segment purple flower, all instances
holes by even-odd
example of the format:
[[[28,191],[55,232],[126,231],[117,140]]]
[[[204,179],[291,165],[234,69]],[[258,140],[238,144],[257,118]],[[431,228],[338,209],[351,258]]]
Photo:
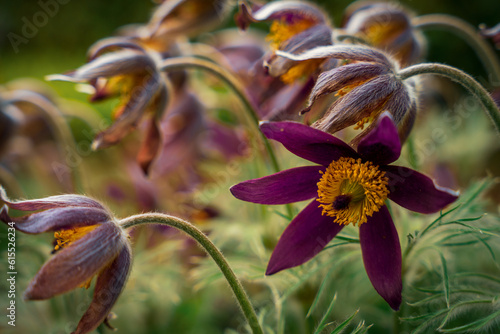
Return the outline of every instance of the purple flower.
[[[31,200],[13,202],[7,199],[2,187],[0,189],[0,201],[6,204],[0,211],[0,220],[7,224],[12,225],[19,231],[29,234],[37,234],[45,232],[54,232],[55,239],[54,256],[44,264],[29,285],[24,294],[25,300],[44,300],[80,287],[88,288],[94,276],[97,276],[93,299],[88,309],[81,319],[73,334],[89,333],[100,325],[106,318],[122,291],[130,270],[132,256],[127,234],[119,225],[107,209],[94,200],[84,196],[74,195],[63,195]],[[7,208],[23,211],[37,211],[21,217],[9,217]]]
[[[385,203],[389,199],[410,210],[422,213],[437,212],[455,200],[458,194],[448,189],[439,187],[427,176],[405,167],[387,165],[399,158],[401,147],[396,128],[389,114],[385,113],[379,120],[374,130],[359,143],[357,152],[344,142],[329,134],[299,123],[287,122],[263,123],[260,128],[268,138],[279,141],[291,152],[318,165],[293,168],[265,177],[243,182],[232,187],[231,192],[238,199],[261,204],[285,204],[314,198],[291,222],[282,235],[271,257],[265,274],[270,275],[285,269],[301,265],[315,256],[348,224],[358,225],[362,253],[366,272],[375,289],[393,309],[397,310],[401,302],[402,281],[401,274],[401,250],[397,232]]]
[[[310,3],[302,1],[276,1],[251,9],[242,2],[240,12],[236,17],[236,21],[239,27],[244,30],[253,22],[272,22],[267,39],[273,52],[265,57],[264,64],[269,74],[274,77],[279,77],[285,83],[290,84],[300,78],[307,77],[316,72],[323,62],[323,59],[314,59],[299,63],[295,63],[286,58],[277,56],[274,52],[278,50],[295,54],[302,53],[307,50],[319,46],[332,45],[332,30],[328,18],[321,9]]]
[[[388,52],[404,66],[415,63],[420,59],[425,48],[425,40],[421,33],[412,27],[411,20],[412,15],[398,4],[390,3],[357,1],[352,4],[346,9],[344,30],[347,34],[360,36],[373,46]]]
[[[347,64],[323,71],[319,76],[309,97],[309,105],[302,113],[306,112],[322,97],[333,92],[338,97],[329,107],[324,116],[313,124],[315,128],[332,133],[353,125],[362,130],[368,122],[368,127],[355,138],[351,144],[355,145],[371,131],[380,115],[385,111],[390,112],[398,129],[400,141],[404,142],[413,127],[418,107],[418,89],[419,83],[415,77],[402,81],[398,76],[399,66],[397,62],[380,50],[366,46],[343,44],[331,45],[308,50],[300,55],[296,55],[284,52],[276,52],[281,56],[299,62],[314,59],[341,59],[350,60]]]
[[[145,123],[146,133],[136,159],[146,173],[160,146],[160,135],[158,127],[158,120],[161,116],[167,104],[167,88],[162,74],[157,71],[157,55],[147,51],[138,44],[129,40],[117,38],[112,38],[104,41],[91,49],[90,62],[65,75],[56,75],[48,76],[48,80],[60,80],[74,82],[88,82],[96,89],[91,101],[100,100],[114,96],[120,96],[120,102],[114,113],[114,123],[108,128],[98,134],[91,145],[95,149],[101,149],[109,147],[119,142],[142,123]]]

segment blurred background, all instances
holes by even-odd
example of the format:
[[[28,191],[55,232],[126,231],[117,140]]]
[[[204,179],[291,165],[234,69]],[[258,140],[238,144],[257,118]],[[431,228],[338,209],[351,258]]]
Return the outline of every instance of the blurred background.
[[[139,230],[133,235],[136,253],[132,275],[114,310],[118,318],[110,321],[123,333],[245,333],[244,322],[225,283],[215,267],[192,243],[168,229]],[[323,316],[318,310],[305,320],[305,315],[323,281],[318,277],[300,278],[313,269],[330,274],[327,259],[268,280],[264,283],[263,273],[271,250],[287,221],[278,218],[279,224],[271,226],[265,222],[277,217],[280,209],[264,208],[235,200],[226,191],[230,185],[252,177],[269,174],[269,166],[260,166],[247,153],[224,171],[228,177],[216,178],[221,166],[208,162],[194,173],[208,183],[196,190],[197,198],[207,206],[202,210],[185,209],[189,219],[209,232],[215,243],[226,252],[238,275],[244,277],[249,293],[262,312],[286,323],[284,333],[307,333]],[[113,0],[59,1],[35,0],[12,1],[0,0],[0,85],[15,87],[19,78],[43,80],[46,75],[69,71],[85,64],[87,48],[99,39],[111,36],[123,25],[147,22],[156,4],[151,1]],[[442,94],[418,119],[416,128],[403,155],[404,161],[458,189],[465,189],[486,175],[500,176],[500,143],[488,119],[477,103],[458,86],[445,80],[438,79],[428,86],[438,88]],[[124,158],[130,155],[125,145],[98,152],[89,152],[89,136],[102,119],[108,120],[116,100],[88,105],[88,95],[75,90],[75,85],[63,82],[46,82],[49,92],[66,100],[72,133],[84,153],[84,177],[91,181],[86,193],[103,200],[121,217],[143,211],[161,209],[169,212],[177,210],[164,195],[177,186],[171,184],[156,192],[150,182]],[[46,301],[25,303],[21,299],[21,293],[42,264],[50,256],[52,237],[48,235],[34,237],[18,234],[18,305],[18,328],[8,328],[2,312],[1,333],[70,333],[90,302],[92,290],[80,290]],[[374,305],[362,311],[361,317],[368,324],[379,321],[368,333],[387,333],[393,322],[392,315],[367,282],[358,253],[353,264],[342,266],[330,278],[351,282],[343,284],[328,281],[328,289],[339,292],[339,305],[347,300],[345,310],[337,305],[338,313],[332,318],[338,324],[359,307],[359,302],[368,300]],[[500,1],[492,0],[431,0],[411,1],[399,2],[419,15],[434,13],[447,13],[463,19],[476,27],[481,24],[491,27],[500,22]],[[489,87],[488,75],[473,51],[464,41],[447,31],[424,32],[428,42],[427,61],[446,63],[464,70]],[[26,196],[32,198],[65,192],[68,188],[47,177],[50,173],[41,171],[44,156],[52,154],[50,149],[40,148],[37,156],[29,156],[26,165],[20,164],[15,176]],[[344,9],[352,0],[317,0],[327,11],[336,25],[340,24]],[[46,4],[58,3],[45,22],[33,31],[30,38],[12,41],[22,35],[27,23],[40,18],[39,11],[46,11]],[[2,309],[6,293],[3,267],[6,247],[4,226],[0,226],[0,292]],[[499,188],[489,183],[488,203],[474,207],[475,213],[485,208],[496,211],[500,200]],[[276,314],[276,291],[289,291],[286,309],[282,314]],[[299,162],[284,151],[278,151],[285,167],[296,166]],[[218,93],[226,97],[228,93],[215,84],[210,94],[205,95],[209,105]],[[402,221],[411,220],[413,216],[396,208],[396,214]],[[175,200],[189,208],[189,196],[182,194]],[[413,227],[424,221],[420,216],[404,231],[411,234]],[[349,259],[351,248],[337,255],[343,260]],[[221,28],[235,27],[231,15]],[[494,274],[498,268],[487,264],[482,267]],[[461,119],[450,121],[450,112],[459,114]],[[217,118],[225,118],[224,109],[218,109]],[[192,179],[193,175],[181,174],[178,179]],[[460,265],[473,264],[474,259],[469,258]],[[31,172],[36,172],[39,178],[33,183]],[[327,297],[320,304],[325,308],[328,304]],[[100,329],[99,333],[109,333],[109,329]],[[267,25],[257,25],[266,31]]]

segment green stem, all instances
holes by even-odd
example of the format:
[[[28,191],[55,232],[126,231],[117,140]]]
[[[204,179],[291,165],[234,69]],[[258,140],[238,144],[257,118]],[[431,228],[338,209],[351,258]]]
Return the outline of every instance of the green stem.
[[[177,217],[159,213],[148,213],[132,216],[121,220],[120,224],[124,229],[143,224],[160,224],[170,226],[178,229],[184,232],[196,240],[201,247],[209,254],[216,263],[225,277],[231,288],[254,334],[263,334],[263,331],[259,324],[257,316],[253,307],[245,290],[221,252],[203,232],[190,223]]]
[[[160,67],[160,70],[165,71],[187,68],[187,67],[198,68],[205,70],[214,74],[230,86],[244,105],[247,113],[256,127],[258,128],[260,120],[253,103],[248,99],[243,86],[240,82],[231,72],[210,61],[195,57],[187,57],[169,58],[163,61]],[[260,130],[259,130],[262,140],[270,158],[274,171],[278,172],[281,170],[278,163],[271,146],[268,140]]]
[[[500,86],[500,64],[495,52],[491,46],[485,41],[476,28],[467,22],[454,16],[442,14],[432,14],[412,18],[412,24],[415,28],[426,29],[440,29],[449,31],[458,35],[464,39],[472,48],[480,59],[488,73],[492,75],[490,82],[495,86]]]
[[[275,173],[280,172],[281,170],[271,145],[266,136],[261,132],[259,127],[260,121],[254,105],[248,98],[244,87],[236,77],[232,73],[211,61],[202,59],[196,57],[182,56],[184,57],[169,58],[163,61],[160,67],[161,71],[169,71],[180,69],[189,68],[189,67],[202,69],[212,73],[230,86],[244,105],[248,115],[251,119],[261,137],[263,143],[271,161],[271,163]],[[290,204],[285,206],[287,211],[288,216],[293,217],[293,211]]]
[[[500,110],[490,95],[484,87],[472,77],[459,69],[447,65],[436,63],[424,63],[415,65],[402,69],[398,74],[401,80],[404,80],[416,75],[423,74],[434,74],[446,77],[459,83],[468,90],[479,100],[486,112],[488,114],[497,130],[498,134],[500,134]]]

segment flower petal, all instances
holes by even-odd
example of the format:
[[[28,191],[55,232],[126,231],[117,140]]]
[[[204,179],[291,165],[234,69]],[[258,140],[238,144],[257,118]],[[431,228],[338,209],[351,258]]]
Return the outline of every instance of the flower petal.
[[[85,226],[100,224],[108,222],[112,219],[109,212],[105,210],[97,208],[71,207],[55,208],[31,214],[21,217],[12,217],[8,216],[5,208],[1,209],[0,214],[0,220],[6,223],[11,222],[15,222],[14,228],[25,233],[34,234],[71,228]]]
[[[121,293],[122,292],[130,270],[132,257],[130,248],[127,244],[121,251],[113,262],[99,274],[95,288],[92,302],[86,312],[81,319],[76,330],[71,334],[82,334],[89,333],[100,325],[105,319]]]
[[[261,130],[267,138],[275,140],[283,144],[285,148],[294,154],[305,159],[322,165],[327,166],[334,160],[344,157],[358,157],[357,153],[345,143],[339,139],[327,133],[296,122],[265,122],[260,125]]]
[[[17,201],[13,202],[9,200],[3,188],[0,185],[0,201],[6,203],[9,208],[24,211],[33,211],[64,207],[91,207],[105,209],[100,203],[88,197],[79,195],[61,195],[31,200]]]
[[[149,70],[151,71],[156,68],[156,66],[152,58],[148,55],[140,52],[129,50],[124,50],[105,54],[82,66],[76,70],[67,74],[61,75],[53,75],[47,76],[47,80],[58,80],[74,82],[84,82],[93,80],[100,77],[112,77],[118,75],[124,75],[138,73],[142,73]]]
[[[389,179],[388,188],[390,192],[388,198],[405,208],[420,213],[433,213],[442,209],[454,201],[458,198],[459,193],[435,184],[432,179],[414,170],[405,167],[397,166],[384,166],[380,169],[386,171],[386,175]]]
[[[327,17],[320,9],[309,3],[297,1],[278,1],[276,2],[270,2],[266,4],[254,11],[251,11],[246,4],[242,3],[240,8],[240,12],[236,15],[235,19],[240,29],[246,30],[246,29],[251,22],[258,22],[270,20],[277,20],[284,19],[291,22],[299,20],[305,20],[317,23],[327,23],[328,21]]]
[[[308,29],[289,38],[280,48],[286,52],[289,52],[295,54],[299,54],[309,49],[319,46],[330,45],[332,44],[331,33],[331,27],[321,24],[320,25],[316,25]],[[270,76],[277,77],[283,75],[292,67],[296,65],[296,61],[287,58],[276,56],[274,54],[265,60],[265,66],[267,69]]]
[[[393,162],[399,158],[401,151],[401,145],[398,134],[398,131],[393,121],[391,116],[388,112],[384,112],[380,117],[375,128],[365,137],[360,142],[357,149],[358,153],[365,159],[379,165],[385,165]]]
[[[346,86],[352,85],[356,85],[369,80],[377,76],[389,73],[390,69],[386,66],[381,65],[377,63],[370,63],[363,62],[359,63],[354,63],[340,66],[328,71],[322,72],[319,76],[311,93],[308,105],[311,106],[314,102],[316,100],[323,95],[335,92]]]
[[[298,55],[282,51],[276,51],[277,55],[296,61],[301,61],[313,59],[331,58],[340,59],[346,59],[358,61],[375,62],[385,65],[391,69],[395,66],[383,52],[367,46],[342,44],[335,44],[337,45],[321,46],[308,50],[303,53]]]
[[[325,169],[320,166],[307,166],[303,167],[299,167],[286,170],[264,177],[242,182],[230,188],[231,193],[237,198],[249,202],[263,204],[286,204],[310,199],[317,196],[317,184],[321,177],[320,171]]]
[[[97,135],[93,142],[92,147],[94,149],[101,149],[109,147],[115,144],[125,137],[130,132],[134,130],[142,116],[146,113],[146,109],[153,104],[154,98],[161,88],[162,84],[161,84],[159,76],[156,74],[148,79],[144,78],[144,84],[135,86],[130,94],[130,98],[126,103],[124,110],[111,126]]]
[[[402,284],[401,269],[401,248],[397,232],[389,212],[386,206],[382,206],[379,211],[374,213],[372,217],[369,217],[367,222],[361,225],[359,233],[364,265],[368,276],[375,289],[378,293],[394,310],[398,310],[401,303]]]
[[[114,224],[103,224],[72,243],[58,252],[47,262],[42,267],[33,279],[23,295],[26,300],[38,300],[47,299],[59,294],[72,290],[87,281],[113,260],[126,242],[121,232],[119,227]]]
[[[161,135],[158,126],[157,121],[155,117],[149,117],[147,120],[145,137],[142,142],[136,157],[136,160],[143,171],[147,175],[151,164],[153,160],[156,156],[158,152],[161,142]]]
[[[335,101],[322,118],[314,123],[313,127],[323,131],[327,131],[333,133],[355,124],[364,118],[369,117],[371,113],[380,110],[387,102],[391,97],[397,87],[397,83],[392,75],[382,75],[374,78],[361,85],[354,88],[348,93]]]
[[[317,254],[337,235],[344,225],[334,223],[334,218],[322,215],[322,209],[318,206],[318,202],[314,200],[299,213],[292,221],[282,234],[278,243],[273,252],[266,271],[266,275],[271,275],[280,271],[286,269],[300,265],[311,259]]]

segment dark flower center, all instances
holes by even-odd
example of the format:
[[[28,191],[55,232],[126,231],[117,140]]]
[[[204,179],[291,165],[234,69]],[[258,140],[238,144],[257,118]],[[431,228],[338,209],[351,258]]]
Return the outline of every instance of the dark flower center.
[[[334,210],[342,210],[348,208],[349,205],[352,200],[352,196],[348,194],[342,195],[337,196],[332,204]]]

